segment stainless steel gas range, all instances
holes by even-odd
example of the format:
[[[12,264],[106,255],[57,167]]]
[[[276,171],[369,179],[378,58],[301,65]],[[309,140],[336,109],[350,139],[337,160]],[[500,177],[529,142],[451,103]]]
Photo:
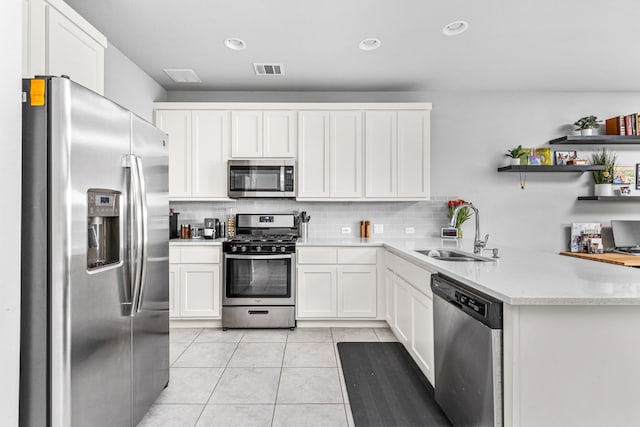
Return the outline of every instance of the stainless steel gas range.
[[[295,245],[298,234],[297,217],[292,214],[261,215],[257,214],[237,214],[236,219],[236,235],[222,244],[224,257],[223,272],[224,289],[223,293],[222,322],[223,329],[232,328],[295,328],[295,270],[296,266]]]

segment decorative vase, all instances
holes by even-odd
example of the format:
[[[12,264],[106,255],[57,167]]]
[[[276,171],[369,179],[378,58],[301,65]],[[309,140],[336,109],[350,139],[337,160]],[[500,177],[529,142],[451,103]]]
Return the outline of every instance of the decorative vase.
[[[462,228],[463,227],[459,226],[457,227],[458,239],[462,239],[463,237],[463,233]]]
[[[594,195],[597,196],[611,196],[613,195],[613,191],[612,184],[608,183],[609,184],[594,184]]]
[[[518,166],[521,164],[520,158],[510,158],[509,161],[510,163],[508,164]]]
[[[594,130],[596,129],[590,128],[585,128],[587,129],[582,129],[580,130],[581,136],[590,136],[594,135]]]

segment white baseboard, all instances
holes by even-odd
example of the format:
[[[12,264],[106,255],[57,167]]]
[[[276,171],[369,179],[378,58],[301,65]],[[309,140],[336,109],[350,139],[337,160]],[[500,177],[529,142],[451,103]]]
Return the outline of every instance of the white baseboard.
[[[170,321],[170,327],[173,328],[221,328],[221,319],[187,319],[171,318]]]
[[[334,320],[331,319],[327,320],[297,320],[297,327],[302,328],[306,328],[315,327],[319,328],[324,327],[328,327],[363,328],[387,328],[389,324],[384,320]]]

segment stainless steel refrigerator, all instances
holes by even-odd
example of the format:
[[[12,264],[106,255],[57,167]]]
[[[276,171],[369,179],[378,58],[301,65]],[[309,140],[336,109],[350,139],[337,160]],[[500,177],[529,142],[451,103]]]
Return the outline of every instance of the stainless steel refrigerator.
[[[23,80],[22,317],[21,326],[20,426],[136,426],[169,380],[168,257],[168,135],[115,103],[65,78],[45,77]]]

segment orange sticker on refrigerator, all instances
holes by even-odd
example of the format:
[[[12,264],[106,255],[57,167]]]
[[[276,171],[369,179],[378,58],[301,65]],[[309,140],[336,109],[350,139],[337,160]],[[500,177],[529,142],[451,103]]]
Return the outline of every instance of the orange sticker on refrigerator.
[[[41,106],[45,105],[45,80],[39,79],[32,79],[30,83],[30,94],[31,106]]]

